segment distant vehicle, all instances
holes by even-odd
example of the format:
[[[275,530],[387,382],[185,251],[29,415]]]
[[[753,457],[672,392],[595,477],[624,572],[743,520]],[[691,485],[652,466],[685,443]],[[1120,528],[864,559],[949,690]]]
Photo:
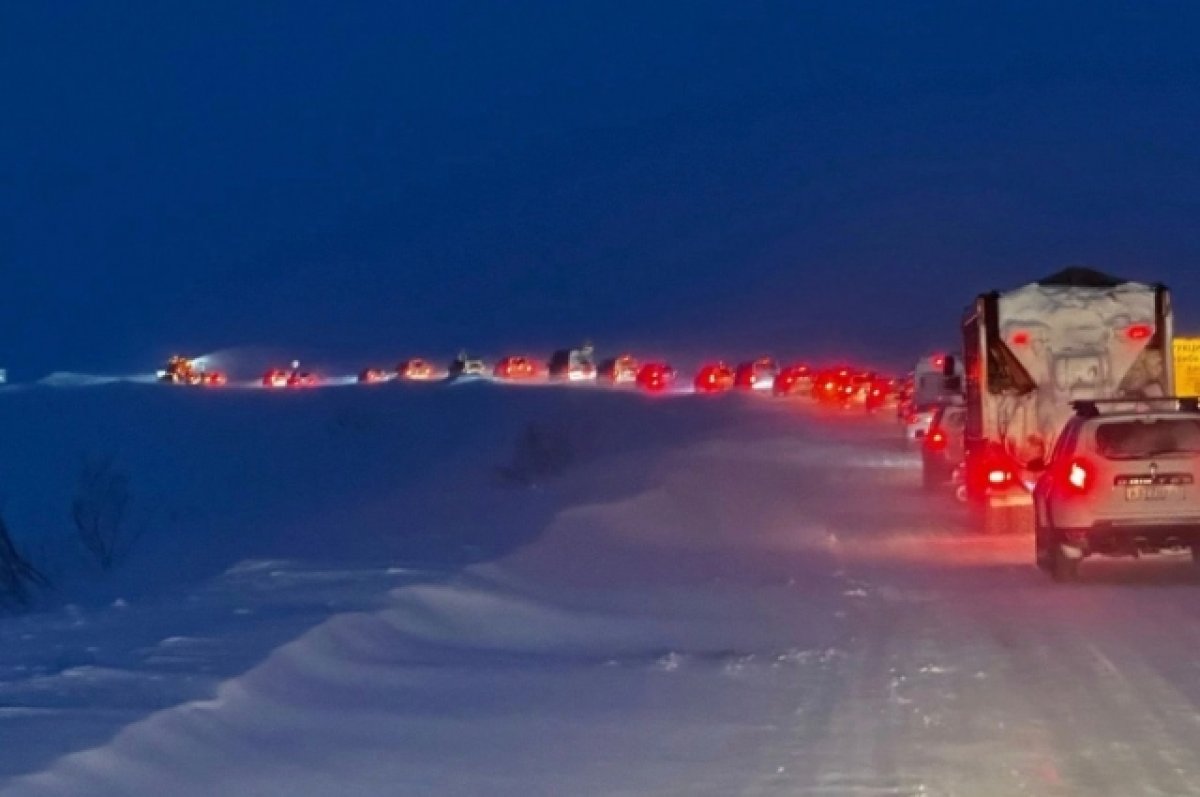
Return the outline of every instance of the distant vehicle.
[[[814,376],[811,367],[805,364],[793,364],[781,368],[773,381],[772,388],[773,395],[781,397],[797,395],[807,395],[811,394],[814,381]]]
[[[872,371],[853,372],[843,380],[843,404],[848,407],[866,406],[870,400],[871,391],[876,381],[876,376]]]
[[[846,366],[838,366],[833,368],[824,369],[815,376],[812,390],[813,396],[820,404],[844,409],[854,406],[860,406],[865,402],[866,388],[871,378],[869,374],[857,371]]]
[[[950,483],[955,470],[963,462],[966,411],[964,406],[943,404],[934,413],[928,432],[922,440],[922,485],[928,490],[940,488]]]
[[[906,441],[913,443],[921,443],[929,432],[931,428],[935,418],[942,408],[955,403],[962,403],[960,399],[946,397],[936,402],[914,405],[906,416],[904,433]]]
[[[1150,398],[1174,395],[1172,351],[1173,316],[1169,291],[1163,286],[1128,281],[1086,268],[1072,267],[1035,282],[1008,291],[979,294],[962,319],[967,417],[966,432],[966,485],[968,497],[981,509],[985,530],[1027,530],[1032,524],[1031,486],[1046,466],[1046,461],[1071,415],[1071,401]]]
[[[397,367],[396,372],[398,377],[403,380],[414,381],[427,381],[439,378],[439,372],[432,364],[421,358],[413,358],[400,363]]]
[[[613,384],[632,384],[636,382],[639,366],[638,361],[628,353],[614,358],[610,358],[601,362],[598,368],[598,378],[609,381]]]
[[[364,384],[375,384],[384,382],[388,380],[388,374],[384,369],[374,368],[367,368],[360,372],[358,376],[358,382]]]
[[[910,374],[900,381],[896,388],[896,416],[898,421],[903,424],[911,411],[913,406],[913,399],[915,390],[914,379],[914,374]]]
[[[564,349],[556,351],[551,355],[548,366],[549,376],[553,379],[562,379],[570,381],[581,381],[594,380],[597,376],[598,371],[594,358],[594,347],[589,343],[585,343],[578,349]]]
[[[864,403],[867,411],[872,413],[884,408],[896,401],[897,380],[877,376],[869,383]]]
[[[485,376],[490,372],[486,363],[483,359],[470,356],[465,350],[460,352],[450,364],[447,370],[449,378],[453,379],[467,377],[480,377]]]
[[[526,380],[538,377],[543,374],[543,369],[540,363],[529,357],[518,355],[502,358],[494,368],[493,374],[497,379],[512,380]]]
[[[694,382],[695,390],[700,393],[716,393],[725,392],[734,388],[735,376],[734,370],[723,361],[703,365],[697,373]]]
[[[643,365],[638,371],[637,382],[638,386],[649,392],[660,392],[666,390],[673,384],[676,377],[676,371],[668,364],[660,362],[652,362]]]
[[[812,392],[813,398],[822,404],[828,405],[841,403],[844,392],[845,383],[849,376],[849,369],[843,368],[826,368],[816,373],[813,379]]]
[[[319,381],[316,375],[310,372],[301,370],[299,361],[293,361],[291,368],[287,369],[274,368],[267,371],[262,378],[263,387],[274,388],[297,387],[315,387]]]
[[[171,384],[194,386],[222,386],[228,383],[224,373],[213,371],[207,371],[194,360],[186,357],[177,355],[170,358],[164,368],[157,372],[157,377],[160,382]]]
[[[756,360],[739,364],[735,373],[735,387],[742,389],[771,390],[779,370],[778,364],[773,358],[763,357]]]
[[[963,386],[963,371],[961,359],[952,354],[939,353],[920,358],[912,373],[912,403],[916,405],[926,405],[943,403],[962,394]]]
[[[1195,398],[1074,402],[1075,413],[1058,435],[1048,466],[1033,489],[1036,564],[1059,581],[1075,580],[1081,560],[1091,555],[1131,556],[1168,551],[1190,551],[1194,562],[1200,566],[1200,411]]]

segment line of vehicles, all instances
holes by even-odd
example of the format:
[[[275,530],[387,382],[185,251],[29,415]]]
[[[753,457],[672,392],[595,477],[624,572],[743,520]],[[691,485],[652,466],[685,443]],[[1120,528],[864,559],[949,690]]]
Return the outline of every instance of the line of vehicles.
[[[640,388],[650,393],[686,386],[679,372],[669,363],[657,360],[643,361],[628,353],[599,360],[590,342],[579,347],[555,351],[546,360],[523,354],[505,356],[492,363],[463,350],[444,368],[420,357],[402,361],[393,369],[367,367],[356,376],[360,384],[379,384],[391,381],[427,382],[484,379],[518,383],[527,382],[597,383]],[[713,394],[734,391],[761,391],[777,397],[809,396],[821,403],[847,408],[861,407],[871,411],[882,408],[897,393],[898,380],[843,365],[818,369],[803,363],[783,365],[769,356],[733,365],[718,360],[700,365],[690,383],[696,393]],[[158,373],[159,382],[183,386],[218,387],[229,385],[227,374],[207,368],[202,359],[173,356]],[[262,374],[261,387],[278,389],[314,387],[323,384],[323,378],[295,361],[287,368],[274,367]]]
[[[680,388],[702,394],[754,391],[781,398],[804,397],[829,407],[877,413],[893,407],[906,440],[920,447],[924,488],[948,493],[974,507],[984,531],[1031,533],[1036,564],[1060,581],[1072,580],[1088,556],[1186,552],[1200,566],[1200,415],[1194,394],[1200,391],[1200,345],[1176,347],[1171,295],[1165,286],[1124,280],[1085,267],[1071,267],[1029,284],[977,295],[961,319],[962,350],[925,356],[903,380],[844,365],[817,368],[805,363],[782,364],[769,356],[735,364],[717,360],[700,365],[688,383],[669,362],[640,360],[629,353],[597,361],[592,344],[556,351],[546,360],[520,353],[489,362],[463,351],[445,367],[415,357],[391,369],[365,368],[357,378],[363,384],[484,378],[509,382],[591,382],[658,392]],[[162,382],[216,388],[228,384],[227,377],[185,357],[173,357],[158,375]],[[317,386],[323,378],[293,362],[290,368],[273,368],[262,375],[261,386],[281,389]],[[1180,357],[1181,368],[1189,397],[1177,395],[1175,361]]]
[[[1011,290],[980,293],[963,315],[961,358],[945,354],[926,363],[924,393],[919,373],[910,398],[901,397],[900,411],[907,438],[921,445],[924,486],[934,491],[946,487],[977,510],[984,530],[1033,532],[1035,563],[1059,582],[1076,579],[1081,561],[1093,555],[1126,556],[1187,551],[1200,566],[1200,413],[1195,396],[1177,396],[1173,365],[1174,320],[1170,294],[1165,286],[1125,280],[1076,266]]]

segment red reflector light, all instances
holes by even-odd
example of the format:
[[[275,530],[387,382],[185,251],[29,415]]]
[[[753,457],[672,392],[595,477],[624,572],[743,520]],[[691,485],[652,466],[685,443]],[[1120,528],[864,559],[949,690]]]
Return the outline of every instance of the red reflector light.
[[[1030,336],[1028,332],[1024,331],[1016,331],[1011,338],[1011,343],[1018,346],[1024,346],[1029,344],[1030,340]]]
[[[1135,324],[1126,328],[1126,334],[1129,339],[1136,341],[1145,340],[1149,338],[1153,335],[1154,329],[1150,325],[1144,324]]]
[[[948,442],[944,433],[939,430],[936,430],[924,438],[924,444],[927,449],[931,451],[940,451],[946,448]]]

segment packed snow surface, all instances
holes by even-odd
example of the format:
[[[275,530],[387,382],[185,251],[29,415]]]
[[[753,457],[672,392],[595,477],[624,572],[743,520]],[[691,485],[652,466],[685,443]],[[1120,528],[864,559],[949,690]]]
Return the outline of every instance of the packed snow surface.
[[[888,418],[830,414],[760,396],[656,398],[599,390],[509,390],[488,383],[446,391],[396,385],[278,395],[259,390],[219,393],[62,380],[79,391],[44,385],[1,397],[11,438],[0,462],[13,534],[53,566],[58,591],[29,612],[0,621],[0,795],[714,795],[1120,795],[1200,793],[1200,624],[1195,610],[1197,579],[1190,561],[1087,562],[1080,586],[1056,587],[1033,568],[1028,537],[981,537],[947,497],[921,493],[917,460]],[[116,572],[100,575],[66,554],[64,509],[79,458],[97,452],[114,455],[142,500],[146,533]],[[547,460],[528,452],[529,429],[558,446]]]

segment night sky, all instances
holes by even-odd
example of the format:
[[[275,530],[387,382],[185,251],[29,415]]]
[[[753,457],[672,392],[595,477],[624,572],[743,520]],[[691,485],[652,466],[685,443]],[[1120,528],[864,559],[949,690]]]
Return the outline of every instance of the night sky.
[[[960,309],[978,291],[1026,282],[1073,262],[1174,286],[1182,328],[1200,329],[1200,3],[1004,3],[828,2],[822,4],[730,2],[261,2],[62,2],[0,5],[0,365],[27,379],[55,370],[149,371],[168,353],[259,345],[346,359],[480,351],[545,350],[590,336],[598,345],[677,354],[857,356],[887,362],[955,342]]]

